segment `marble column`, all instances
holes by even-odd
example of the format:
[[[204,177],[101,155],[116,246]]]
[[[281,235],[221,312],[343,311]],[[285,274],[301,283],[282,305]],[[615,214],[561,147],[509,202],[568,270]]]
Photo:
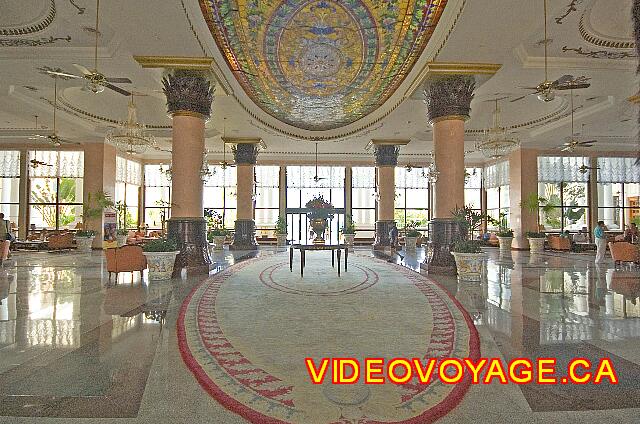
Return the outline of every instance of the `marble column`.
[[[18,223],[17,223],[19,230],[18,239],[24,240],[27,238],[29,225],[27,212],[29,199],[28,184],[29,167],[28,156],[28,150],[20,150],[20,171],[19,194],[19,202]]]
[[[111,200],[115,200],[116,150],[114,146],[104,143],[88,143],[84,145],[84,157],[83,202],[89,202],[89,195],[95,195],[96,192],[103,192],[111,196]],[[103,216],[93,218],[87,218],[86,226],[88,230],[94,230],[97,235],[94,239],[92,247],[98,249],[102,248],[103,240]]]
[[[234,241],[230,247],[231,250],[257,250],[257,244],[255,238],[254,203],[255,181],[254,176],[255,166],[258,154],[258,143],[239,143],[233,147],[234,158],[237,168],[237,219],[235,223]]]
[[[214,87],[211,81],[201,72],[189,70],[175,70],[163,79],[164,92],[167,99],[167,110],[173,121],[172,140],[172,215],[167,222],[168,238],[176,241],[180,252],[176,259],[174,276],[179,276],[184,267],[188,275],[208,274],[212,267],[206,236],[206,222],[203,212],[203,180],[200,174],[205,149],[204,140],[205,119],[210,118]]]
[[[373,248],[377,250],[382,249],[391,245],[391,241],[389,235],[390,230],[395,224],[394,216],[395,188],[395,168],[398,162],[399,146],[394,144],[381,144],[376,144],[374,149],[376,169],[377,171],[377,190],[378,194],[377,207],[377,217],[375,235],[375,240]]]
[[[452,219],[452,210],[464,207],[464,123],[470,116],[470,105],[475,87],[475,77],[467,75],[442,75],[429,78],[424,82],[424,98],[427,110],[428,121],[433,127],[434,156],[435,164],[440,173],[438,180],[434,185],[434,219],[429,222],[429,239],[426,263],[427,272],[437,274],[455,274],[455,261],[450,252],[451,245],[456,238],[460,237],[460,228],[457,222]]]
[[[533,194],[538,194],[537,165],[538,152],[531,149],[518,149],[510,154],[508,158],[509,162],[509,187],[510,225],[514,232],[514,239],[512,245],[512,249],[519,250],[525,250],[529,248],[526,232],[538,232],[538,211],[530,211],[522,207],[521,203],[529,198]]]

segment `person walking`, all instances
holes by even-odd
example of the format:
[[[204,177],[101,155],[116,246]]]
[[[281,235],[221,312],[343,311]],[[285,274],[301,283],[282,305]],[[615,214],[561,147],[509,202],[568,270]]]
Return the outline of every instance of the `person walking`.
[[[10,227],[9,229],[8,221],[4,219],[4,214],[0,212],[0,264],[1,266],[4,260],[8,259],[8,257],[11,240]]]
[[[598,263],[602,262],[604,260],[606,251],[606,237],[604,231],[605,226],[604,225],[604,221],[598,221],[597,225],[594,229],[593,234],[594,232],[594,238],[596,246],[596,257],[595,262]]]

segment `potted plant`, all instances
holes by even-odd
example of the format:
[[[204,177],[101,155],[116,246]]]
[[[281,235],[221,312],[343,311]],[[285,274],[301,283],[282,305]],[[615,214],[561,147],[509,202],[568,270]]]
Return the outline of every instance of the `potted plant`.
[[[219,251],[224,249],[224,244],[228,235],[229,235],[229,231],[223,227],[217,227],[219,228],[214,228],[208,231],[207,236],[208,241],[212,244],[213,249]]]
[[[499,226],[496,235],[499,241],[500,254],[504,254],[511,251],[512,242],[514,237],[514,233],[512,229],[508,227],[506,218],[506,214],[500,212]]]
[[[356,228],[351,215],[346,215],[345,220],[344,226],[342,227],[341,232],[343,236],[345,245],[350,249],[352,249],[354,245],[354,240],[355,236]]]
[[[82,231],[76,232],[75,237],[79,250],[85,252],[90,252],[94,240],[96,236],[96,231],[87,229],[88,224],[86,220],[102,218],[103,210],[114,207],[114,203],[109,195],[103,191],[97,191],[97,192],[87,194],[87,201],[83,203],[82,224]]]
[[[76,243],[79,251],[83,252],[88,253],[92,251],[92,245],[94,240],[96,236],[96,232],[92,230],[80,230],[76,232],[75,237]]]
[[[172,276],[176,257],[179,252],[175,241],[164,239],[155,239],[157,240],[152,240],[143,245],[143,253],[147,259],[147,263],[149,271],[148,276],[149,280],[159,280],[168,279]]]
[[[416,249],[417,241],[423,235],[416,229],[420,225],[420,221],[412,221],[405,226],[405,248],[407,251]]]
[[[459,280],[470,281],[480,281],[482,276],[484,266],[485,256],[480,247],[480,243],[478,241],[459,239],[452,244],[451,252],[455,259],[458,276]]]
[[[335,211],[334,206],[321,195],[317,195],[307,202],[304,206],[310,210],[307,214],[310,224],[315,236],[313,243],[322,244],[325,242],[324,237],[327,225],[329,220],[333,219]]]
[[[538,254],[544,252],[544,243],[546,238],[546,234],[537,232],[532,232],[530,231],[525,233],[528,240],[530,248],[530,254]]]
[[[277,241],[277,246],[285,246],[287,243],[287,222],[285,217],[279,216],[276,222],[275,221],[276,228],[275,232]]]
[[[121,247],[127,244],[128,232],[128,230],[124,229],[118,229],[116,232],[116,239],[118,247]]]

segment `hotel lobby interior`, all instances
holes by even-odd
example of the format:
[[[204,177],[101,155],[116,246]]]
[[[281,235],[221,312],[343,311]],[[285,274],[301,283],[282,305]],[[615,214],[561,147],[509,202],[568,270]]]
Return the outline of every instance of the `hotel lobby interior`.
[[[637,71],[640,46],[640,0],[171,0],[6,0],[0,2],[0,213],[0,349],[0,423],[290,423],[301,424],[432,423],[639,423],[640,417],[640,96]],[[556,372],[544,373],[540,359],[551,358]],[[467,363],[478,364],[489,359],[476,378]],[[341,372],[339,357],[352,359]],[[324,379],[313,380],[326,363]],[[502,374],[487,364],[503,364]],[[382,366],[368,369],[372,357]]]

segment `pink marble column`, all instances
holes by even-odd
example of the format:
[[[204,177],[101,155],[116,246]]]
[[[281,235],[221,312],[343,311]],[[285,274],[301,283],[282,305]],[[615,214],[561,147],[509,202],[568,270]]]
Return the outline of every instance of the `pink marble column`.
[[[177,242],[180,252],[175,260],[174,277],[178,277],[185,267],[187,275],[208,274],[212,267],[208,243],[206,236],[207,226],[203,213],[203,180],[200,174],[203,162],[205,120],[210,118],[214,87],[207,77],[200,72],[188,70],[175,70],[163,79],[164,92],[166,96],[168,112],[173,117],[172,146],[172,216],[167,222],[168,238]]]
[[[455,260],[450,252],[452,243],[461,236],[459,223],[452,219],[452,210],[464,207],[464,121],[470,117],[470,105],[475,87],[475,80],[473,76],[465,75],[442,75],[428,78],[424,84],[424,96],[429,124],[433,124],[433,137],[436,166],[440,174],[434,186],[434,219],[429,222],[429,236],[427,261],[423,264],[429,274],[456,274]]]
[[[98,192],[104,192],[109,195],[114,199],[115,193],[116,159],[116,147],[105,143],[88,143],[84,145],[84,157],[83,202],[88,202],[90,193],[92,196]],[[103,236],[103,216],[95,218],[87,218],[86,229],[95,231],[97,235],[93,242],[93,248],[97,249],[102,248]]]
[[[509,186],[510,208],[510,225],[514,232],[514,239],[512,244],[512,248],[518,250],[523,250],[528,249],[528,241],[526,236],[526,232],[538,232],[537,211],[530,211],[520,205],[532,194],[538,194],[537,164],[538,151],[530,149],[520,149],[509,154]]]

